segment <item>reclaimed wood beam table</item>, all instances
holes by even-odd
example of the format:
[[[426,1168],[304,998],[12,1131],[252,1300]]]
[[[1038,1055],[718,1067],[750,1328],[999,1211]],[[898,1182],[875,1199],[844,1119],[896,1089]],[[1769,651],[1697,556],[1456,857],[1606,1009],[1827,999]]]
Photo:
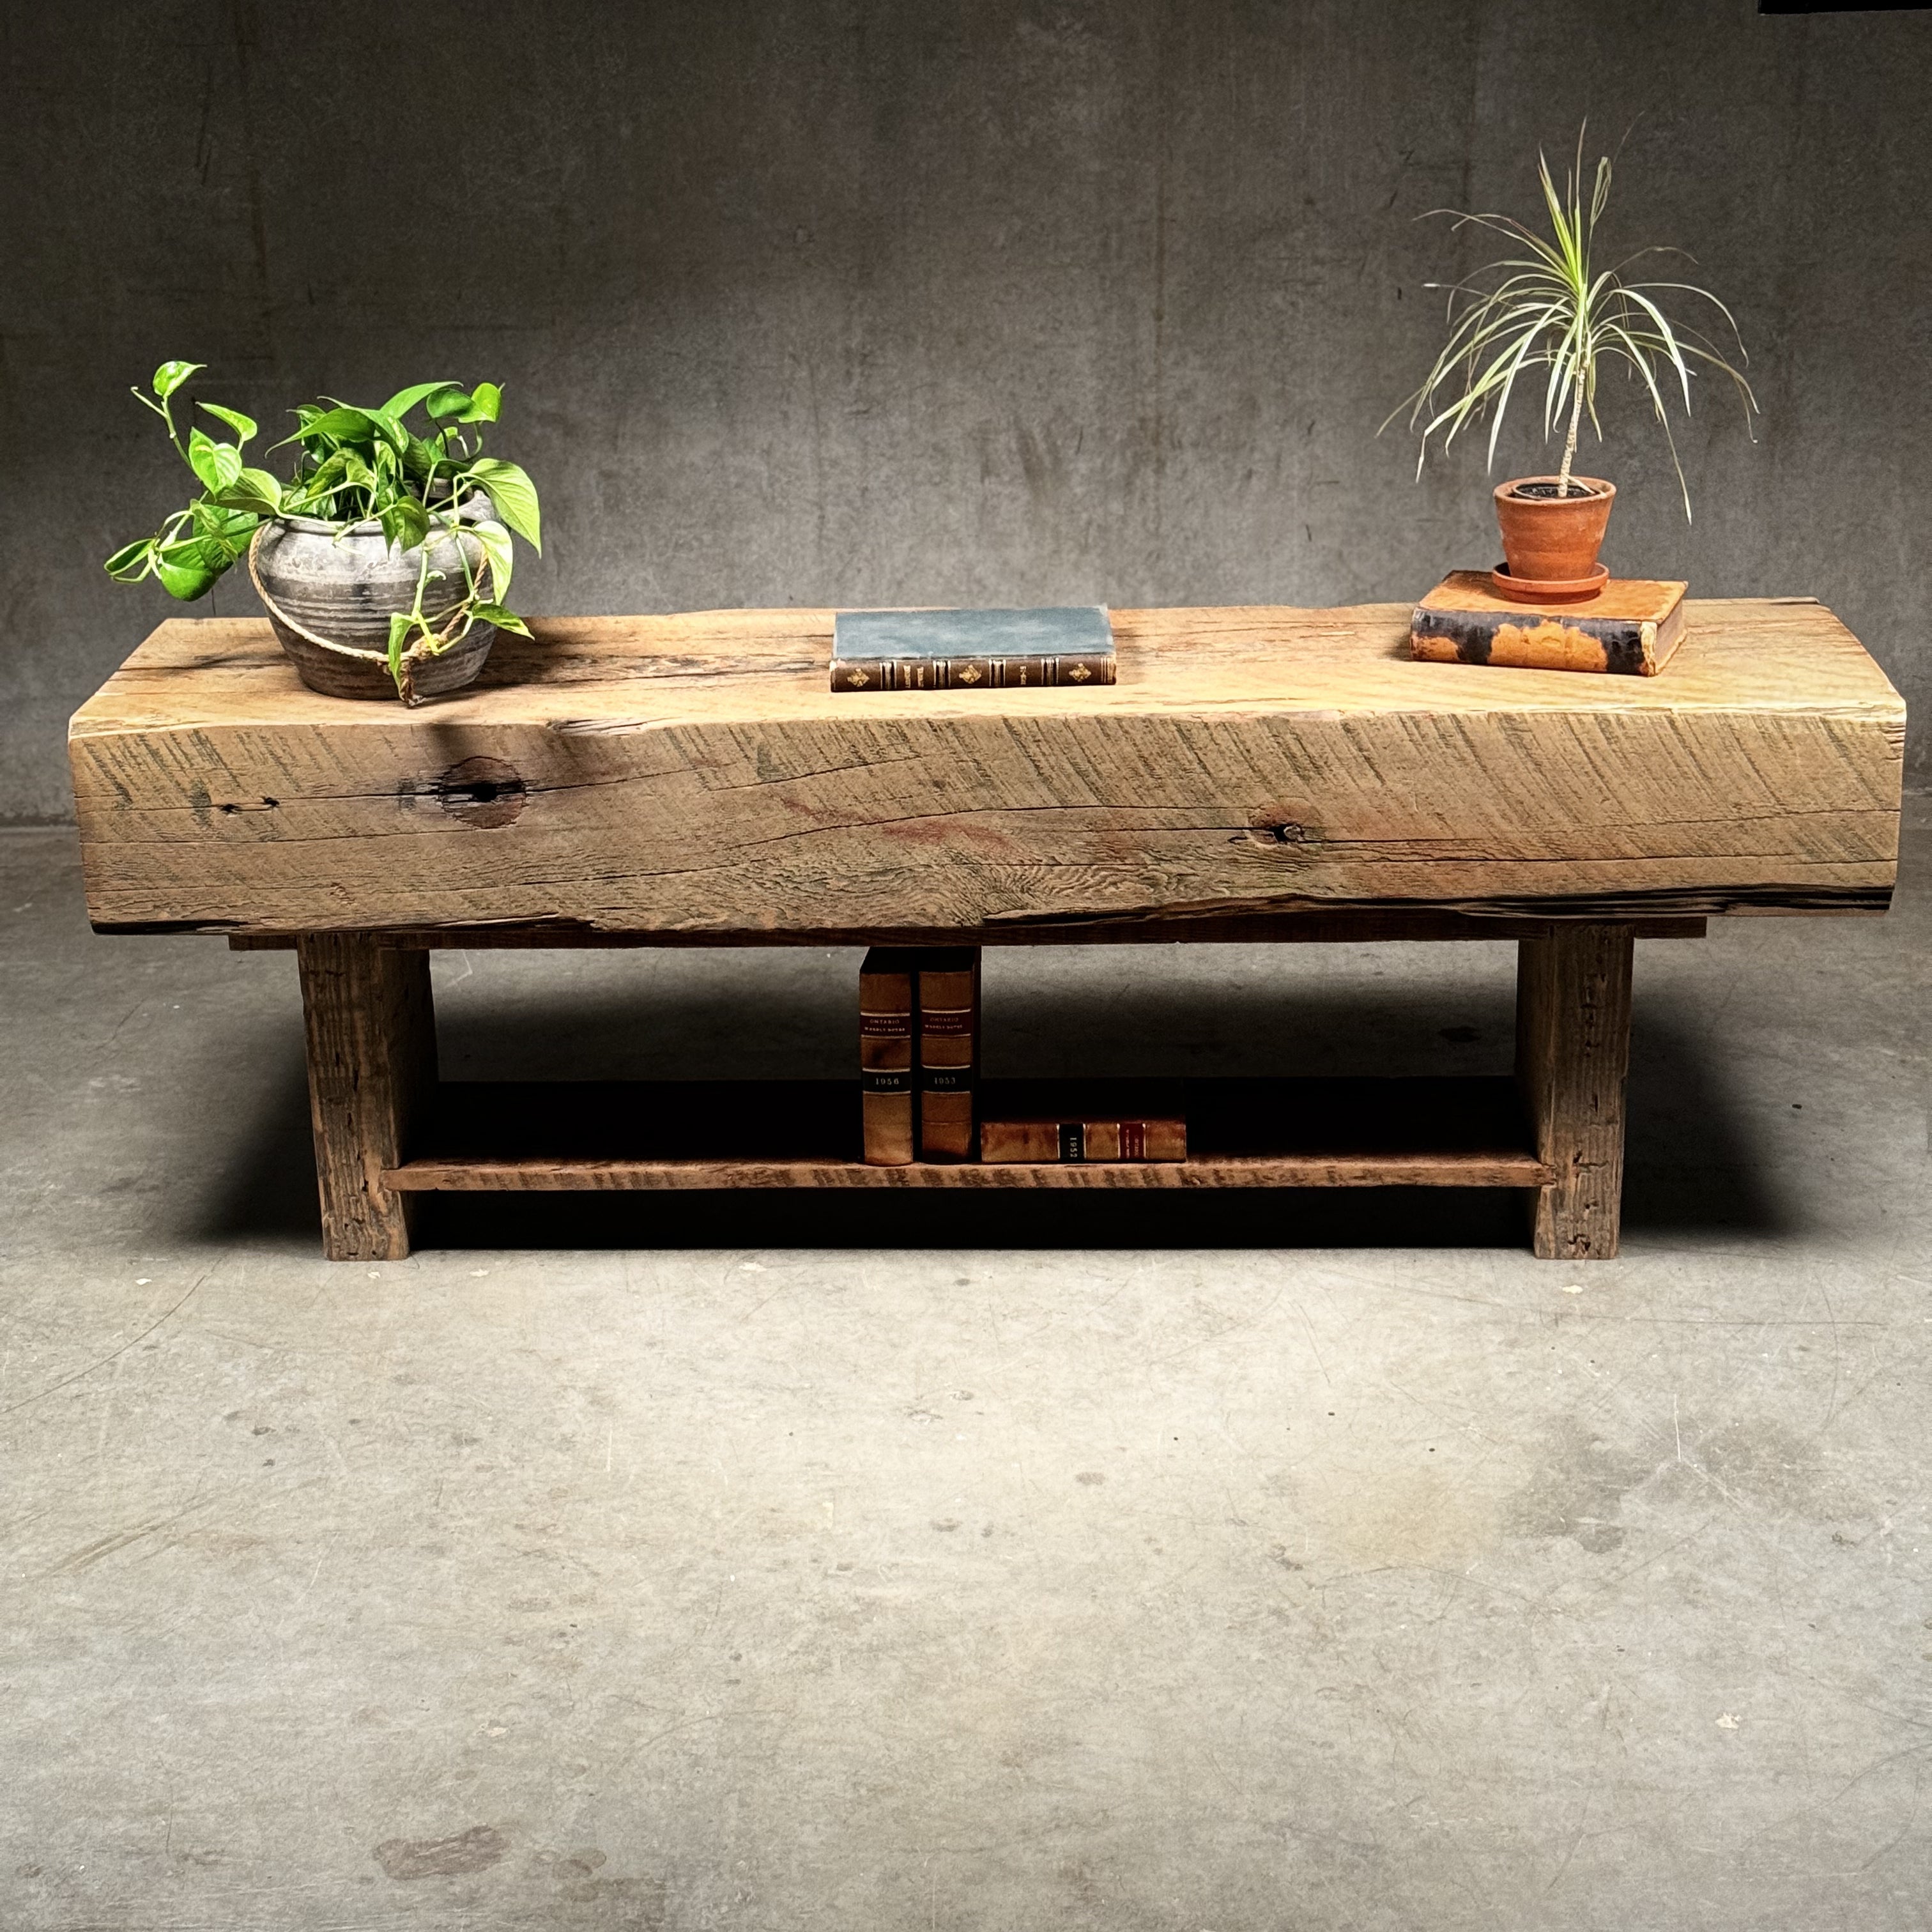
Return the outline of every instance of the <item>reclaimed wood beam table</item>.
[[[1904,703],[1856,638],[1813,600],[1694,602],[1687,642],[1657,680],[1418,664],[1406,658],[1407,606],[1118,610],[1119,683],[1100,689],[835,696],[827,687],[832,613],[804,609],[544,621],[536,642],[501,638],[479,686],[421,710],[329,700],[302,687],[260,621],[172,621],[157,629],[72,721],[71,760],[91,917],[102,932],[224,934],[236,946],[292,946],[299,957],[326,1251],[344,1260],[406,1256],[414,1197],[434,1190],[669,1187],[1468,1185],[1520,1187],[1533,1197],[1534,1252],[1571,1259],[1612,1256],[1618,1239],[1634,938],[1699,936],[1712,914],[1882,913],[1896,876]],[[1193,1083],[1186,1163],[868,1167],[860,1160],[856,1082],[503,1088],[438,1084],[428,953],[443,946],[1383,940],[1513,940],[1519,946],[1517,1042],[1513,1080]]]

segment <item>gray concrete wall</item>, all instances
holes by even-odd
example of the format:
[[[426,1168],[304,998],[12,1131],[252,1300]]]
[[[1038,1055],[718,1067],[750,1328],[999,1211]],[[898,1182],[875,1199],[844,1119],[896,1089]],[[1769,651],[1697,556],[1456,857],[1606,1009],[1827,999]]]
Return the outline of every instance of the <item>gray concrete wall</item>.
[[[1566,147],[1582,114],[1608,140],[1632,122],[1612,217],[1617,236],[1686,244],[1742,321],[1766,414],[1756,447],[1714,391],[1682,440],[1698,514],[1686,530],[1661,445],[1631,394],[1612,393],[1606,470],[1623,489],[1607,556],[1623,570],[1688,576],[1702,593],[1816,593],[1840,610],[1922,709],[1932,681],[1919,599],[1932,425],[1932,152],[1924,139],[1932,20],[1914,14],[1760,20],[1747,2],[1550,6],[1540,0],[1383,0],[1383,4],[724,0],[651,5],[143,4],[58,8],[8,0],[0,161],[8,270],[0,285],[0,818],[56,820],[69,812],[61,740],[67,715],[171,605],[157,589],[110,584],[98,560],[178,501],[184,476],[125,386],[174,355],[212,364],[205,393],[268,420],[317,391],[370,400],[428,375],[508,385],[502,452],[524,459],[544,489],[550,546],[520,586],[532,610],[650,610],[742,604],[1100,598],[1119,604],[1402,598],[1495,548],[1479,454],[1412,483],[1411,446],[1375,428],[1427,364],[1438,321],[1422,285],[1458,259],[1443,229],[1410,219],[1437,204],[1531,207],[1536,142]],[[1528,427],[1504,440],[1508,470],[1542,466]],[[199,610],[246,611],[250,594],[231,583]]]

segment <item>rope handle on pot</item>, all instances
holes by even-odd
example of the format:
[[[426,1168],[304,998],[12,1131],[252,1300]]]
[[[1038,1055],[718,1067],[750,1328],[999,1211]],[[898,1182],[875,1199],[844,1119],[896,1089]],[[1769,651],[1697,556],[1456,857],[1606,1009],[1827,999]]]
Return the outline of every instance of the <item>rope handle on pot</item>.
[[[258,524],[250,539],[246,555],[250,576],[256,593],[272,616],[293,633],[317,647],[347,657],[388,667],[387,652],[344,644],[318,634],[295,620],[268,593],[260,578],[256,556],[258,547],[270,525],[266,522]],[[427,649],[428,640],[413,644],[400,655],[399,694],[406,706],[417,704],[412,673],[416,663],[440,653]],[[432,634],[437,645],[446,648],[454,638],[439,634]],[[454,540],[462,535],[458,530],[444,526],[445,534]]]
[[[293,619],[268,593],[260,579],[256,555],[260,544],[269,525],[266,522],[257,526],[248,549],[247,560],[252,584],[263,605],[279,622],[304,640],[322,649],[352,658],[387,664],[386,654],[364,648],[340,644],[312,632]]]

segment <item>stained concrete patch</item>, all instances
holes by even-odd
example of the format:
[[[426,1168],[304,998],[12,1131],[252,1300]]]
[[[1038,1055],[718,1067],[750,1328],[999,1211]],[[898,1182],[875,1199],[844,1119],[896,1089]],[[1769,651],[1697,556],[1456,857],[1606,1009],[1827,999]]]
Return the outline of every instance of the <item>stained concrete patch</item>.
[[[1537,1450],[1537,1468],[1509,1499],[1504,1522],[1510,1534],[1526,1538],[1568,1538],[1592,1554],[1608,1554],[1624,1544],[1628,1526],[1622,1520],[1626,1498],[1644,1490],[1661,1507],[1696,1499],[1701,1492],[1710,1502],[1767,1515],[1832,1520],[1858,1510],[1856,1500],[1837,1492],[1826,1481],[1816,1442],[1773,1418],[1740,1418],[1700,1435],[1673,1415],[1666,1428],[1634,1442],[1618,1442],[1580,1416],[1569,1414],[1552,1424]]]
[[[376,1845],[372,1855],[387,1876],[395,1880],[414,1880],[428,1877],[460,1876],[484,1870],[500,1861],[508,1847],[503,1835],[493,1827],[479,1825],[447,1838],[418,1840],[392,1839]]]
[[[1754,1417],[1736,1419],[1698,1440],[1691,1454],[1705,1474],[1727,1497],[1774,1514],[1828,1519],[1839,1516],[1848,1505],[1827,1484],[1816,1441],[1774,1418]]]
[[[1323,1540],[1353,1568],[1453,1568],[1468,1564],[1496,1549],[1502,1528],[1494,1503],[1482,1485],[1464,1480],[1446,1471],[1378,1467],[1370,1480],[1355,1484],[1340,1504],[1320,1514]]]
[[[621,1932],[659,1932],[667,1918],[667,1886],[662,1876],[640,1879],[608,1873],[607,1854],[592,1848],[566,1855],[545,1850],[537,1853],[533,1862],[556,1881],[558,1899],[573,1905],[596,1906],[601,1910],[592,1919],[572,1915],[569,1922],[621,1928]]]
[[[1550,1426],[1537,1451],[1535,1471],[1510,1498],[1503,1519],[1510,1533],[1522,1538],[1570,1538],[1592,1554],[1607,1554],[1623,1545],[1627,1530],[1619,1520],[1624,1498],[1656,1472],[1658,1457],[1615,1443],[1582,1417],[1565,1414]]]

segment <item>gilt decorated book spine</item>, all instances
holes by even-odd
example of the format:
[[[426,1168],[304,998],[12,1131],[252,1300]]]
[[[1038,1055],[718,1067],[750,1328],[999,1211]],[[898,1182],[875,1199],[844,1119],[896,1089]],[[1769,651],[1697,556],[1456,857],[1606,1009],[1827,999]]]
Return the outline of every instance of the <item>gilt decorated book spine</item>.
[[[980,954],[976,947],[930,950],[922,954],[917,998],[920,1131],[920,1155],[925,1160],[958,1162],[974,1160],[978,1149],[975,1118],[979,1059]]]
[[[1111,685],[1115,682],[1115,643],[1108,612],[1102,605],[1015,608],[867,610],[835,613],[830,687],[836,692],[973,692],[1041,687]]]
[[[1183,1118],[1155,1117],[1145,1118],[1058,1119],[1047,1118],[982,1120],[980,1129],[980,1158],[988,1164],[1114,1162],[1184,1162],[1186,1157],[1186,1131]]]
[[[919,954],[912,950],[874,947],[866,953],[860,974],[860,1055],[863,1160],[868,1165],[908,1165],[916,1158],[915,1036]]]
[[[874,658],[842,660],[832,666],[832,688],[838,692],[963,691],[1114,684],[1117,660],[1110,652],[1086,655]]]

